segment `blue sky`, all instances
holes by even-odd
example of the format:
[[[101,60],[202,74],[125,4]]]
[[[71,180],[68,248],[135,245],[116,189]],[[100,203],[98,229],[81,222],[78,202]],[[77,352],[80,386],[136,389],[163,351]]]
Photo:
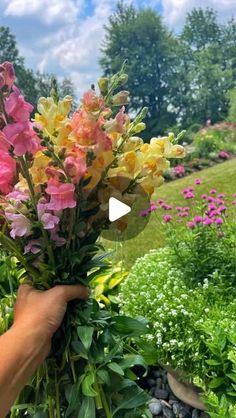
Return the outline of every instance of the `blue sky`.
[[[94,82],[99,78],[100,70],[98,62],[100,55],[100,46],[104,37],[104,31],[103,27],[107,22],[110,15],[115,8],[116,0],[0,0],[0,25],[9,26],[11,30],[16,36],[21,54],[24,56],[28,67],[46,72],[54,73],[60,77],[71,76],[79,96]],[[236,0],[133,0],[134,5],[142,7],[147,6],[152,7],[163,15],[165,22],[174,30],[180,28],[183,23],[186,13],[194,7],[213,7],[218,11],[220,20],[226,20],[232,16],[236,16]],[[128,4],[132,0],[125,0]]]

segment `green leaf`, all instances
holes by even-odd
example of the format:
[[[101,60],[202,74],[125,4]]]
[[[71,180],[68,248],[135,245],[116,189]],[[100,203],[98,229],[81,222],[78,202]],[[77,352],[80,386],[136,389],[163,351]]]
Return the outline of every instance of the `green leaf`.
[[[110,377],[108,371],[104,369],[101,369],[97,371],[97,375],[100,380],[101,380],[103,384],[104,383],[108,385],[110,384]]]
[[[206,360],[206,363],[209,365],[214,366],[218,366],[222,364],[218,361],[213,359],[208,359],[210,360]]]
[[[235,383],[236,383],[236,373],[228,373],[227,376],[228,377]]]
[[[120,367],[124,370],[128,368],[133,367],[137,365],[140,365],[147,369],[147,365],[144,359],[141,355],[137,355],[130,354],[126,355],[125,355],[124,359],[122,359],[119,363]]]
[[[85,377],[82,382],[82,391],[84,395],[89,397],[93,397],[97,396],[97,393],[92,386],[95,382],[95,376],[94,372],[89,372]]]
[[[129,387],[124,395],[123,402],[122,400],[119,402],[119,406],[117,407],[113,413],[114,417],[119,410],[123,410],[123,409],[127,410],[136,408],[147,403],[150,398],[143,390],[136,385],[135,386]]]
[[[96,418],[95,403],[94,399],[90,397],[85,397],[83,400],[82,404],[79,411],[78,418]]]
[[[139,320],[125,316],[116,316],[112,318],[112,323],[111,328],[113,332],[118,334],[119,335],[134,337],[146,334],[148,333],[148,329],[146,325],[139,321]]]
[[[108,363],[107,366],[110,369],[114,372],[122,376],[124,376],[124,372],[122,368],[116,363],[114,362],[110,362],[112,363]]]
[[[68,407],[66,411],[65,418],[69,417],[72,413],[77,411],[79,406],[79,392],[78,388],[76,384],[68,386],[67,385],[65,392],[66,398],[68,403]]]
[[[225,383],[225,379],[222,377],[216,377],[215,379],[214,377],[208,385],[209,388],[214,389],[219,387],[223,384]]]
[[[94,332],[94,328],[89,326],[78,326],[77,329],[77,333],[86,350],[90,350],[89,349],[92,343],[93,334]]]

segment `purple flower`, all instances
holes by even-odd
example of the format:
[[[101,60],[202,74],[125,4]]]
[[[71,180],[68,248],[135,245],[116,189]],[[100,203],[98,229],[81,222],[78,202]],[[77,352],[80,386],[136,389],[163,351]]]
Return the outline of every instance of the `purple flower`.
[[[234,200],[230,203],[233,205],[236,205],[236,200]]]
[[[188,217],[189,214],[186,212],[179,212],[178,215],[180,217]]]
[[[208,206],[208,210],[211,211],[216,209],[216,207],[214,203],[209,203]]]
[[[217,218],[216,217],[215,222],[217,225],[222,225],[224,223],[222,218]]]
[[[40,248],[40,242],[37,240],[30,240],[26,246],[25,246],[24,250],[24,254],[31,252],[31,253],[35,254],[39,253],[41,249]]]
[[[189,221],[188,223],[187,221],[187,227],[190,229],[194,229],[196,225],[195,224],[193,221]]]
[[[31,224],[28,218],[22,214],[14,214],[6,211],[5,215],[8,220],[11,221],[11,227],[10,236],[14,239],[18,236],[20,237],[27,236],[31,234]]]
[[[211,225],[213,222],[213,220],[207,217],[207,218],[204,219],[203,222],[204,225]]]
[[[148,210],[142,210],[139,215],[142,217],[144,217],[148,216],[149,212]]]
[[[172,206],[165,203],[163,203],[162,205],[161,203],[161,208],[165,210],[171,210],[172,208]]]
[[[46,203],[41,203],[39,202],[37,206],[38,215],[39,219],[42,223],[43,224],[43,228],[47,230],[52,230],[59,222],[59,217],[54,215],[48,208],[48,204]]]
[[[201,223],[203,219],[202,216],[197,215],[194,217],[194,221],[197,225],[197,223]]]
[[[157,199],[157,203],[161,204],[160,205],[164,203],[164,200],[162,199]]]
[[[207,194],[202,194],[201,197],[202,199],[206,200],[208,198]]]
[[[164,222],[168,223],[169,222],[174,218],[170,215],[168,214],[166,215],[164,215],[163,218]]]
[[[198,185],[200,185],[202,183],[200,178],[196,178],[195,180],[195,184]]]
[[[222,213],[220,212],[225,212],[227,208],[226,207],[225,205],[220,205],[218,209],[219,212]]]
[[[184,206],[182,210],[185,212],[189,211],[190,209],[187,205],[185,208]]]
[[[182,211],[182,207],[178,206],[177,205],[175,209],[179,212],[180,211]]]
[[[222,192],[220,195],[219,193],[217,197],[220,199],[224,199],[225,197],[225,196]]]
[[[194,198],[194,194],[190,191],[189,192],[185,194],[184,198],[187,199],[189,199]]]
[[[235,194],[234,192],[233,197],[236,198],[236,193]]]
[[[213,188],[213,189],[210,190],[210,194],[216,194],[217,190]]]
[[[230,154],[226,151],[221,151],[218,153],[218,157],[222,159],[226,159],[230,158]]]

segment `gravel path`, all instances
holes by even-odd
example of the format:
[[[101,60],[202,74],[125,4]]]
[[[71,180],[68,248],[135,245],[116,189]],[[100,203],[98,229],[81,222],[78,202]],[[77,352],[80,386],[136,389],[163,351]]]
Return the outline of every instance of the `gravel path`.
[[[167,381],[167,373],[165,370],[158,368],[150,368],[150,370],[147,377],[141,378],[139,382],[140,386],[148,390],[152,397],[149,408],[154,418],[205,418],[210,417],[206,413],[196,409],[194,409],[188,405],[185,404],[176,398],[170,388]]]

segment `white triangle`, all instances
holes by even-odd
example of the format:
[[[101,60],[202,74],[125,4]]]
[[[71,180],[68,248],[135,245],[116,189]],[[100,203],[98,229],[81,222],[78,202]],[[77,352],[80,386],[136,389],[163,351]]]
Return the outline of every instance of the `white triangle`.
[[[110,222],[113,222],[117,220],[130,212],[131,212],[131,207],[125,204],[119,200],[113,197],[112,196],[109,200],[109,218]]]

